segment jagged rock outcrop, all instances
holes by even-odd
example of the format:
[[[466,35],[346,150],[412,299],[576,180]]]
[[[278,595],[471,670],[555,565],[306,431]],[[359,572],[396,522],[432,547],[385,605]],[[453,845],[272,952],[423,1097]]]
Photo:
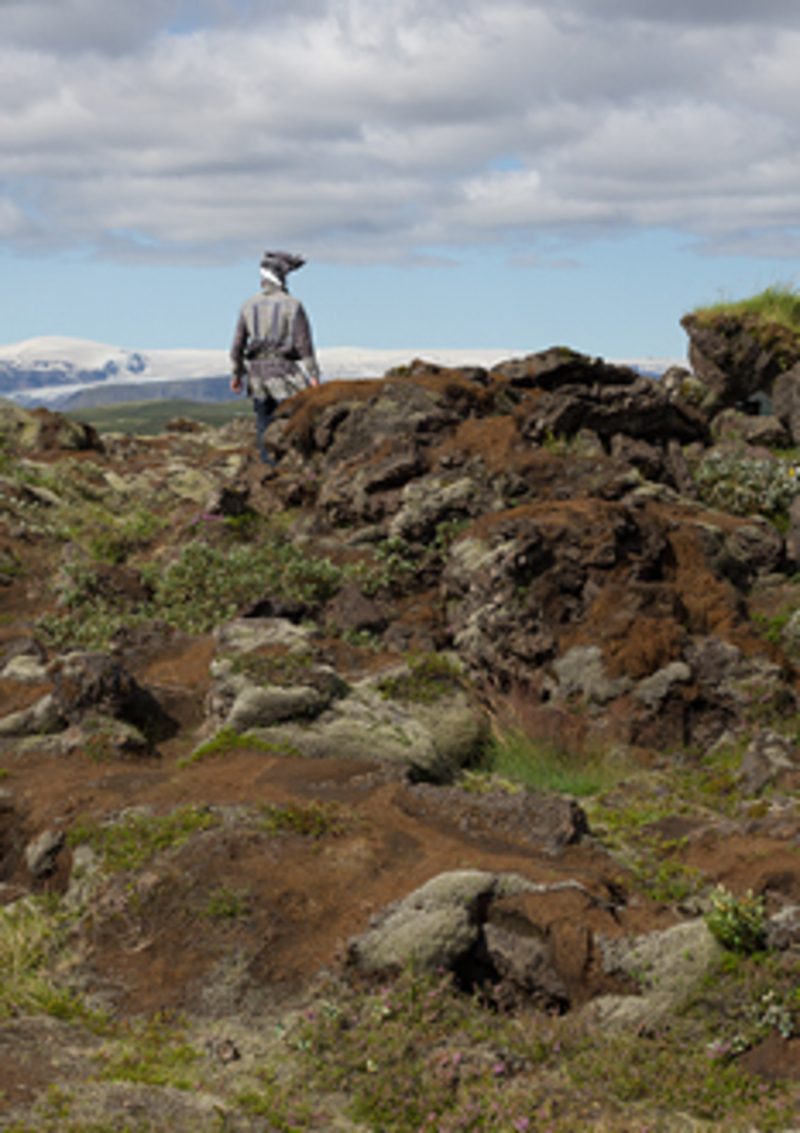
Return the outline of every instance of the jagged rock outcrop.
[[[703,402],[706,413],[712,413],[745,401],[759,392],[770,393],[774,382],[800,360],[800,347],[791,331],[776,324],[765,324],[755,316],[737,316],[726,312],[706,319],[692,314],[683,317],[681,324],[689,337],[689,360],[696,375],[708,390]]]
[[[703,413],[710,419],[733,407],[748,408],[750,413],[759,413],[758,399],[767,399],[772,405],[775,417],[771,422],[757,416],[737,424],[733,418],[713,422],[716,435],[739,435],[749,444],[780,445],[788,440],[790,444],[800,444],[800,340],[787,326],[748,314],[739,315],[724,311],[714,315],[699,317],[693,313],[684,317],[681,323],[689,338],[689,360],[700,388],[697,398]]]

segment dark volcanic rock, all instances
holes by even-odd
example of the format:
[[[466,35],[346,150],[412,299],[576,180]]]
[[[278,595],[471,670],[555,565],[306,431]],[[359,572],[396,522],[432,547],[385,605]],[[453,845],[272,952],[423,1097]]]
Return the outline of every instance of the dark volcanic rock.
[[[493,377],[503,377],[512,387],[535,388],[550,391],[573,385],[590,386],[601,384],[620,386],[632,385],[638,381],[638,375],[630,368],[608,364],[598,358],[592,358],[564,347],[553,347],[545,351],[498,364],[491,371]]]
[[[772,388],[772,401],[775,414],[791,439],[791,443],[795,445],[800,444],[800,363],[786,372],[780,374],[776,379]]]
[[[776,326],[765,329],[756,319],[722,314],[708,321],[699,321],[695,315],[687,315],[681,322],[689,337],[689,360],[697,376],[709,387],[711,393],[703,408],[712,413],[744,401],[760,391],[769,393],[776,379],[798,361],[797,343],[791,332]]]
[[[683,444],[708,440],[707,424],[701,415],[689,406],[671,401],[665,392],[651,380],[637,377],[624,385],[616,385],[606,382],[593,385],[563,385],[539,399],[521,424],[521,435],[536,443],[541,443],[551,436],[572,436],[581,428],[589,428],[607,443],[618,433],[659,445],[672,438]]]
[[[383,605],[364,595],[356,583],[350,583],[341,589],[325,609],[323,617],[326,624],[333,623],[339,631],[364,632],[379,634],[385,630],[389,621],[387,610]]]
[[[153,695],[145,689],[110,655],[97,652],[74,652],[57,659],[50,668],[53,681],[53,699],[61,715],[72,723],[78,723],[88,716],[105,716],[131,724],[151,739],[162,738],[174,730],[173,724]]]
[[[555,854],[560,853],[567,846],[577,844],[589,831],[586,814],[575,800],[535,794],[522,790],[516,793],[498,792],[473,792],[458,786],[436,787],[426,784],[413,784],[406,789],[416,803],[438,813],[461,830],[476,836],[482,835],[524,842]]]

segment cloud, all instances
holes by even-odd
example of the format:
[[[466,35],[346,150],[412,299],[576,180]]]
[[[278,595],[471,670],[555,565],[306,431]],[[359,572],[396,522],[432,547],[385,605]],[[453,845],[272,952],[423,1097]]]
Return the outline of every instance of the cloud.
[[[199,0],[0,0],[0,239],[17,251],[81,248],[115,259],[219,260],[257,252],[265,241],[295,246],[309,254],[337,260],[417,262],[427,254],[445,257],[473,244],[505,246],[513,257],[537,256],[546,242],[639,227],[668,226],[684,231],[710,250],[781,248],[781,231],[799,215],[800,14],[795,1],[761,0],[756,21],[750,0],[569,0]]]

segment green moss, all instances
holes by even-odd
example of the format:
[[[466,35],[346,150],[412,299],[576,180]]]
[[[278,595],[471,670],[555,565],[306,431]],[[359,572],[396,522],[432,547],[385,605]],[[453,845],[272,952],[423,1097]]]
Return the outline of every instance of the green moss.
[[[197,748],[189,755],[178,760],[178,767],[184,768],[207,758],[221,756],[236,750],[256,750],[286,756],[299,756],[301,752],[287,744],[276,744],[249,733],[238,733],[229,728],[223,728],[211,739]]]
[[[76,825],[68,835],[70,846],[88,844],[101,858],[105,867],[112,871],[125,871],[139,869],[159,853],[179,848],[195,835],[220,825],[221,818],[206,807],[189,805],[177,809],[165,816],[155,816],[143,814],[129,814],[117,822],[106,824],[91,822]]]
[[[411,658],[408,663],[408,670],[396,676],[387,677],[378,682],[377,687],[384,698],[414,703],[431,704],[463,687],[465,682],[460,669],[445,656],[438,654],[427,654]]]
[[[231,661],[231,672],[236,675],[244,675],[260,685],[271,685],[290,686],[310,683],[315,663],[313,657],[307,654],[286,653],[273,655],[265,655],[258,653],[239,653],[226,658]]]

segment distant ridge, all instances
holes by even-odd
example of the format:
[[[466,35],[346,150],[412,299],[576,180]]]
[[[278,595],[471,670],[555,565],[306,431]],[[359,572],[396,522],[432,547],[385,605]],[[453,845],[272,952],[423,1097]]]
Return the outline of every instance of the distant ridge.
[[[0,347],[0,395],[27,407],[43,406],[61,411],[158,399],[182,399],[198,401],[217,401],[230,399],[230,364],[227,350],[174,349],[170,350],[136,350],[65,336],[46,336]],[[353,347],[332,347],[318,351],[323,380],[381,377],[389,368],[410,362],[415,356],[446,366],[492,366],[499,362],[531,351],[468,349],[403,349],[382,350]],[[677,359],[645,359],[626,362],[645,373],[659,374]]]

